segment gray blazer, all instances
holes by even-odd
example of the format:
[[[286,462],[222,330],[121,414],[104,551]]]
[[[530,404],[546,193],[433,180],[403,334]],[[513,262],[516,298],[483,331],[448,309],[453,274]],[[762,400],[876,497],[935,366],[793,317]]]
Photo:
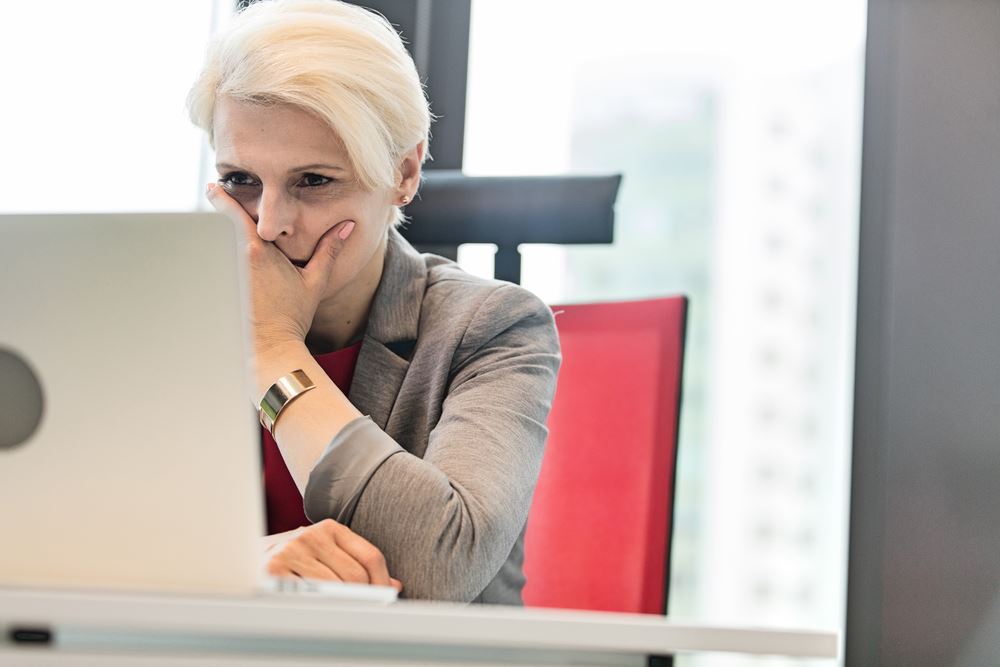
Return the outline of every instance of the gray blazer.
[[[348,399],[366,416],[350,423],[334,438],[311,473],[304,495],[305,513],[312,522],[333,517],[370,541],[384,553],[390,573],[404,583],[404,597],[521,605],[524,526],[540,467],[547,430],[545,424],[554,394],[560,354],[552,313],[537,297],[517,285],[471,277],[447,259],[417,253],[396,231],[391,229],[382,279],[375,296]]]

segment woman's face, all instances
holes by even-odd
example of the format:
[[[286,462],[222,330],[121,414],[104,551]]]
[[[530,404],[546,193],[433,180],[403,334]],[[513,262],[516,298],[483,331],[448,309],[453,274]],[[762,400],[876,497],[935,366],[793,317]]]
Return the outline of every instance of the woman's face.
[[[340,138],[326,124],[299,108],[286,105],[257,105],[222,98],[216,106],[214,129],[217,168],[221,183],[256,222],[258,236],[276,246],[291,262],[301,267],[309,260],[323,234],[343,221],[355,221],[355,227],[335,262],[327,292],[330,297],[350,284],[374,262],[381,268],[381,252],[393,214],[392,205],[399,195],[395,189],[385,188],[367,192],[358,182]]]

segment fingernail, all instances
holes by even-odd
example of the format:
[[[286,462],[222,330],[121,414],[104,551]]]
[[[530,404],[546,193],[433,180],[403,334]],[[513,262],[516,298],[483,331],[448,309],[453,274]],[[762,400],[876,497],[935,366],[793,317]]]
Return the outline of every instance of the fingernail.
[[[211,182],[207,184],[206,189],[206,195],[208,195],[212,193],[217,186],[217,184]]]
[[[339,238],[345,241],[352,232],[355,227],[355,223],[352,221],[345,224],[338,234]]]

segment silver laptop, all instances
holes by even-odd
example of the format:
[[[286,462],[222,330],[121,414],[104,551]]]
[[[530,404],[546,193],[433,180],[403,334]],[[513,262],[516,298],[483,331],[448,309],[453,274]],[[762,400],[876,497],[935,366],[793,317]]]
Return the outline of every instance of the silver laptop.
[[[290,588],[263,582],[263,516],[259,433],[246,390],[246,338],[240,262],[233,225],[218,214],[0,215],[0,528],[0,585],[49,586],[241,594]],[[394,588],[326,585],[308,589],[383,602],[396,598]]]

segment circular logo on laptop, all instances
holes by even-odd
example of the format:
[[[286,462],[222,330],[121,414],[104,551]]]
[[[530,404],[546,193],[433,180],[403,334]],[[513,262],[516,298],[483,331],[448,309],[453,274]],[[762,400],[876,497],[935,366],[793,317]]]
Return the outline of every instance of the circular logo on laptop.
[[[21,357],[11,350],[0,347],[0,450],[13,448],[26,442],[35,432],[40,424],[43,412],[43,395],[41,386],[35,373]]]

